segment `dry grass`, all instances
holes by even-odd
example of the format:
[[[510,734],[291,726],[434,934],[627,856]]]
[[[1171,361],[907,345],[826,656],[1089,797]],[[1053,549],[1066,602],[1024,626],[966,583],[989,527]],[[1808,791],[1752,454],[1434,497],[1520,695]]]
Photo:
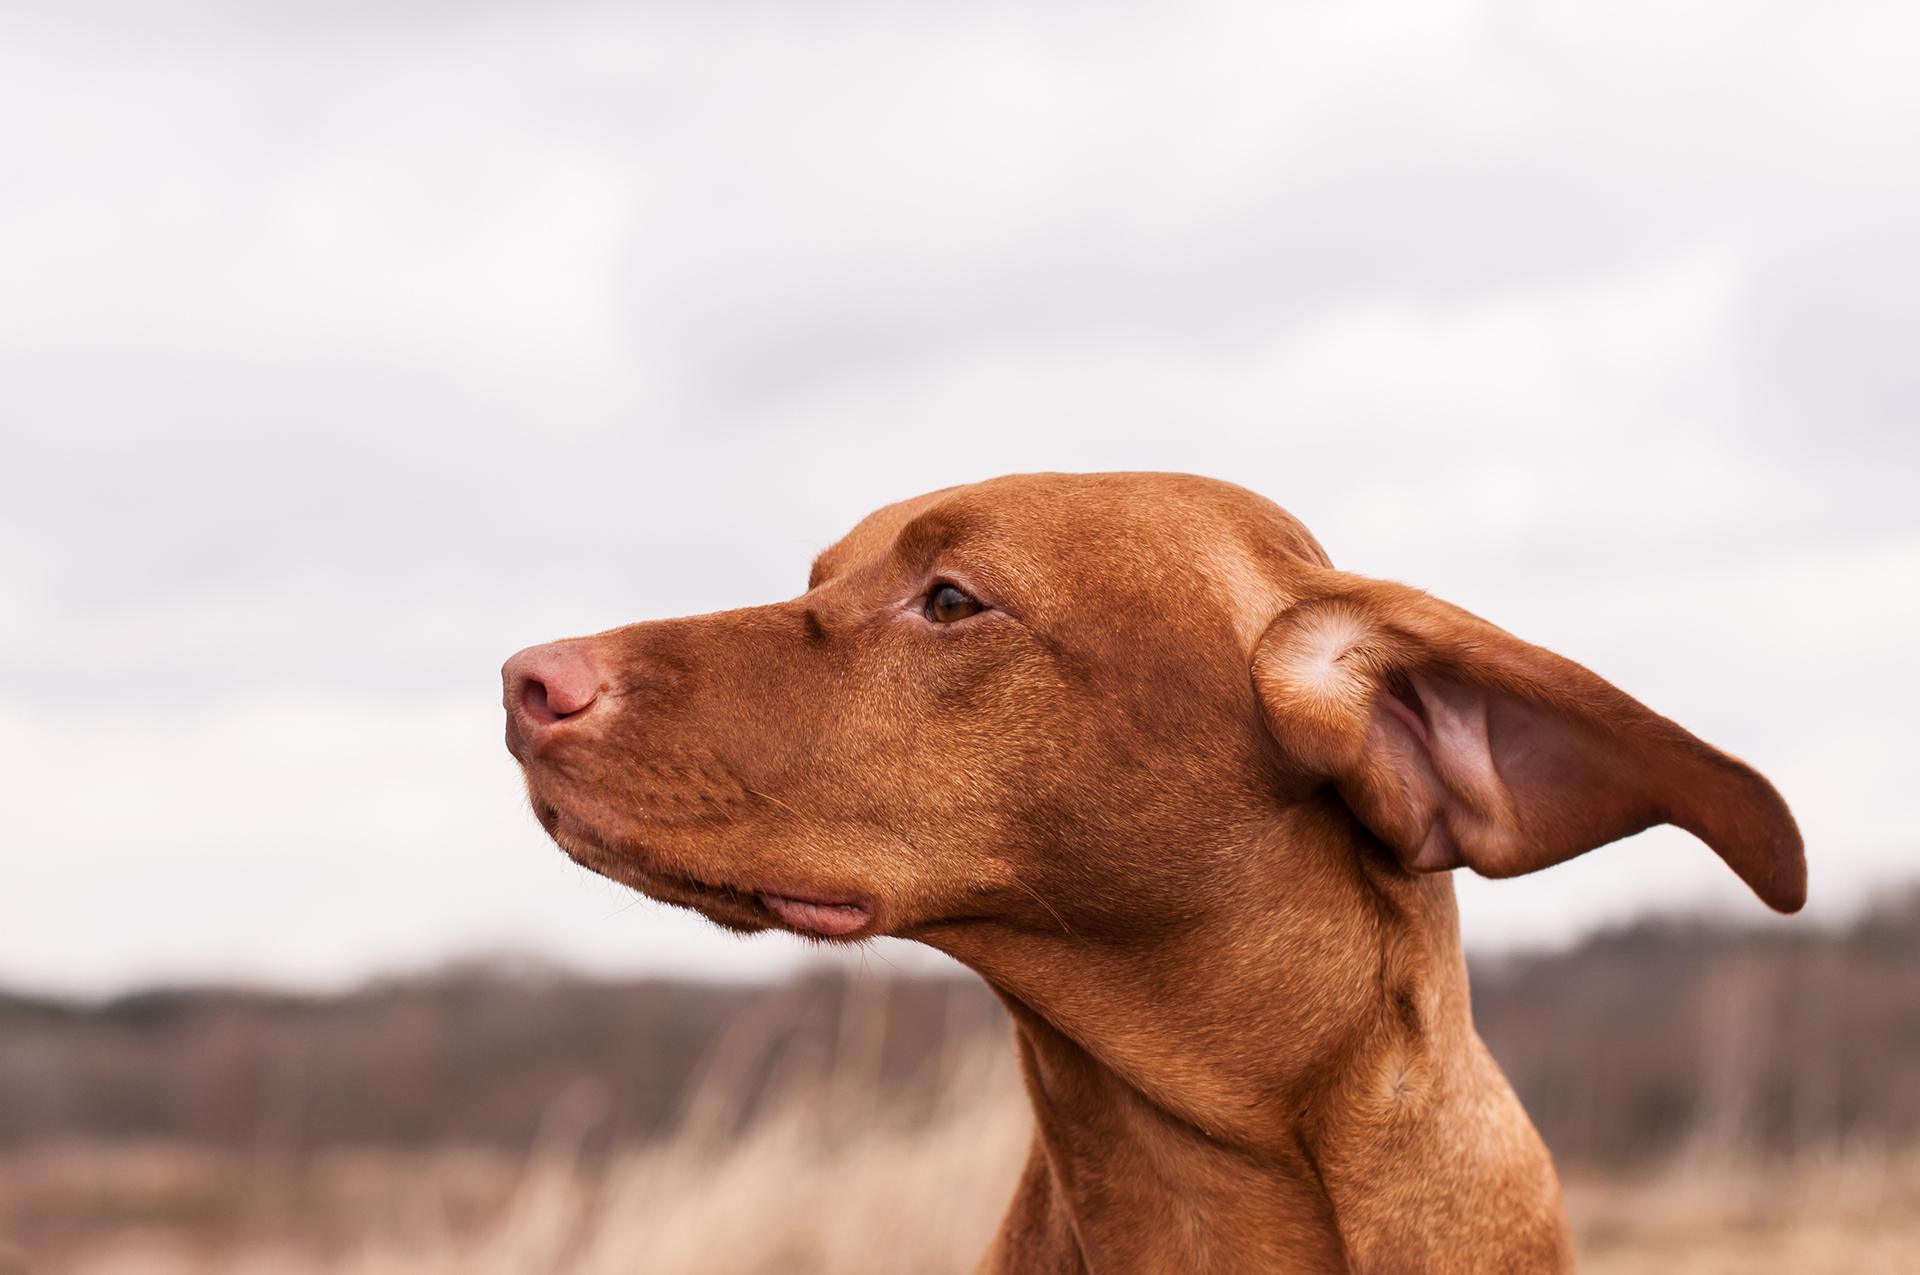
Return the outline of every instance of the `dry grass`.
[[[1920,1269],[1920,1152],[1861,1148],[1809,1155],[1766,1164],[1682,1162],[1640,1179],[1572,1178],[1566,1193],[1588,1275],[1682,1272],[1693,1275],[1906,1275]]]
[[[969,1271],[1007,1200],[1030,1127],[1008,1049],[973,1046],[941,1063],[931,1115],[874,1110],[857,1068],[845,1064],[785,1081],[782,1099],[742,1135],[732,1131],[731,1077],[716,1073],[687,1109],[678,1136],[642,1150],[595,1151],[593,1136],[604,1097],[581,1087],[558,1097],[532,1150],[519,1159],[485,1151],[324,1152],[302,1159],[161,1147],[72,1147],[45,1150],[0,1161],[0,1231],[34,1248],[36,1263],[0,1252],[0,1269],[93,1275],[170,1275],[189,1272],[271,1275],[603,1275],[660,1272],[736,1275]],[[1920,1247],[1920,1154],[1859,1151],[1763,1164],[1696,1159],[1641,1178],[1570,1176],[1567,1194],[1589,1273],[1678,1272],[1811,1275],[1911,1270]]]
[[[111,1014],[18,1005],[0,1046],[0,1166],[0,1275],[648,1275],[885,1275],[971,1271],[1011,1192],[1031,1129],[1004,1026],[984,990],[888,981],[806,982],[748,993],[462,978],[317,1006],[259,1005],[221,996],[132,1003]],[[1562,1159],[1576,1242],[1588,1275],[1862,1275],[1920,1269],[1920,1112],[1913,1090],[1916,897],[1846,934],[1767,939],[1705,931],[1631,932],[1563,955],[1481,971],[1475,1015]],[[1660,1165],[1657,1170],[1598,1171],[1599,1164]],[[447,1146],[449,1129],[476,1143]]]
[[[300,1163],[178,1148],[71,1147],[0,1160],[0,1236],[11,1228],[41,1256],[33,1271],[121,1275],[203,1272],[348,1275],[668,1272],[749,1273],[969,1270],[1003,1209],[1026,1145],[1029,1122],[1005,1044],[945,1060],[932,1113],[875,1111],[844,1066],[796,1083],[743,1135],[736,1136],[725,1076],[697,1094],[676,1137],[646,1148],[596,1156],[589,1144],[604,1101],[588,1087],[558,1098],[531,1152],[522,1161],[489,1152],[325,1152]]]

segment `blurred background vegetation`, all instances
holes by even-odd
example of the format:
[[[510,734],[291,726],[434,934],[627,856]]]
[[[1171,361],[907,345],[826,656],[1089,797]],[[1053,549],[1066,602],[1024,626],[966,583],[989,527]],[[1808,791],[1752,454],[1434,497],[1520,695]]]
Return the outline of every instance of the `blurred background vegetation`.
[[[0,1234],[14,1268],[53,1271],[968,1271],[1010,1193],[1028,1127],[1003,1015],[989,991],[971,980],[901,976],[876,962],[859,975],[820,971],[778,984],[590,980],[530,961],[467,963],[330,997],[209,988],[143,992],[91,1005],[15,994],[0,998]],[[1664,921],[1601,933],[1566,951],[1474,961],[1475,1017],[1560,1162],[1587,1267],[1600,1270],[1898,1271],[1920,1235],[1920,889],[1888,900],[1845,929]]]

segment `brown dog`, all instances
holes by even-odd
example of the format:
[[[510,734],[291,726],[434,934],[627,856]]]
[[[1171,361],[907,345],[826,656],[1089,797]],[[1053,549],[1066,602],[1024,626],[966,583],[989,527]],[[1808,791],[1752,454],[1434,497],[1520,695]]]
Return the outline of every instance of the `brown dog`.
[[[1024,1179],[982,1269],[997,1272],[1438,1272],[1566,1270],[1572,1258],[1549,1156],[1471,1025],[1449,868],[1504,876],[1536,870],[1662,821],[1703,838],[1766,903],[1791,912],[1804,900],[1802,843],[1786,806],[1765,780],[1578,666],[1413,589],[1333,571],[1316,541],[1287,513],[1239,487],[1183,475],[1022,475],[938,492],[880,510],[819,557],[803,596],[774,606],[633,626],[519,653],[504,668],[509,739],[543,827],[581,864],[735,930],[782,928],[840,942],[894,934],[933,944],[981,973],[1010,1008],[1037,1128]]]

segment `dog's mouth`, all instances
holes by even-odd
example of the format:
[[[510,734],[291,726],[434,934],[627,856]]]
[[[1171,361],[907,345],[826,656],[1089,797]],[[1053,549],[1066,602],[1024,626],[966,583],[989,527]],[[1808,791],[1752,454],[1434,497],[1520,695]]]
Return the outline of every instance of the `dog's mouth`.
[[[623,839],[609,838],[536,794],[532,797],[536,817],[559,846],[580,865],[660,901],[697,910],[717,924],[744,931],[780,927],[819,939],[845,939],[870,929],[874,910],[865,902],[753,885],[740,885],[706,880],[683,869],[668,866],[652,848]]]

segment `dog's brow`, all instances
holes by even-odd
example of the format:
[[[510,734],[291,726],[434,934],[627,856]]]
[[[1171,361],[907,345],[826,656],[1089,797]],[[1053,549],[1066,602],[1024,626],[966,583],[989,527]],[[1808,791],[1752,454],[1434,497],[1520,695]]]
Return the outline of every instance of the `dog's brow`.
[[[895,539],[894,552],[898,558],[916,565],[926,565],[942,550],[947,548],[966,531],[968,519],[949,509],[936,509],[915,517],[901,528]]]
[[[815,557],[810,567],[807,583],[807,587],[809,591],[819,586],[831,573],[831,568],[827,562],[831,550],[823,552]]]

